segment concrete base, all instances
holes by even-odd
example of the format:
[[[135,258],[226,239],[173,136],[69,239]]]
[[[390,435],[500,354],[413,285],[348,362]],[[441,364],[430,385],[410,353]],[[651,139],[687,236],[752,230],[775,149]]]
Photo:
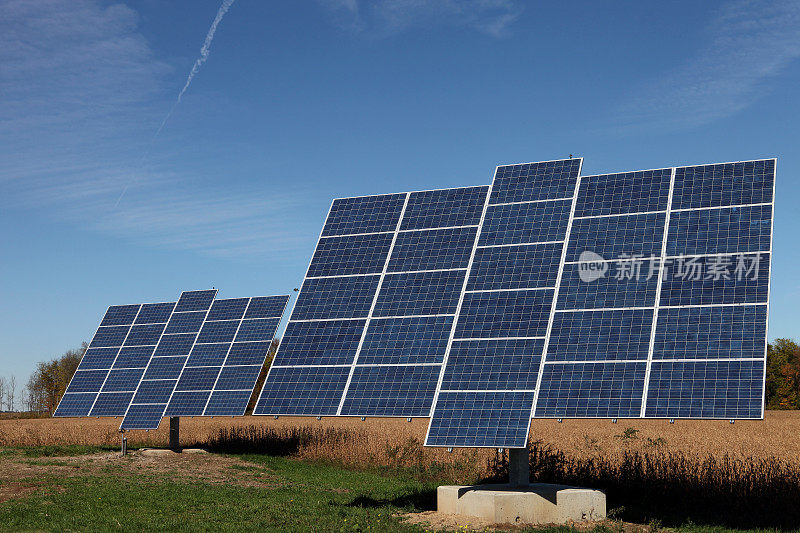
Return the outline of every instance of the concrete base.
[[[501,484],[466,486],[439,486],[437,492],[437,512],[483,518],[494,523],[529,524],[563,524],[570,521],[601,520],[606,518],[606,497],[604,491],[553,484],[536,483],[523,487],[512,487],[507,484]]]

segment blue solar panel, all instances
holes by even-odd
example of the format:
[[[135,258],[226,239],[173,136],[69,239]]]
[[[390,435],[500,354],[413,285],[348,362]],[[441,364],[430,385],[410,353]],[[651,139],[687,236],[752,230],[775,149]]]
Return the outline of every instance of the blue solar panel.
[[[639,307],[654,306],[658,279],[657,273],[649,275],[647,263],[640,263],[638,273],[634,272],[636,260],[626,260],[621,263],[610,263],[609,270],[605,276],[588,282],[581,277],[579,264],[564,264],[557,305],[558,310],[602,308]]]
[[[582,176],[576,203],[574,216],[579,217],[655,211],[662,211],[667,210],[672,168],[655,170],[591,176]]]
[[[265,357],[269,350],[272,342],[249,342],[247,343],[234,343],[231,348],[227,358],[226,364],[231,365],[242,365],[263,364]]]
[[[57,409],[53,415],[57,417],[78,417],[87,416],[94,402],[97,397],[97,393],[65,393],[62,398]]]
[[[616,360],[647,360],[652,329],[653,309],[615,309],[611,310],[567,312],[555,314],[549,341],[548,361],[593,361]]]
[[[560,201],[543,202],[490,206],[487,210],[479,238],[479,246],[520,244],[555,241],[563,241],[570,216],[571,200]]]
[[[209,321],[224,320],[240,320],[244,315],[250,302],[250,298],[238,298],[232,299],[215,300],[205,319]]]
[[[169,404],[164,412],[164,416],[202,416],[210,395],[210,390],[204,390],[202,391],[177,391],[173,393]]]
[[[109,348],[89,348],[83,356],[77,370],[110,369],[116,358],[119,348],[117,347],[113,347]]]
[[[213,304],[217,290],[187,291],[182,293],[157,343],[154,353],[145,366],[138,370],[138,376],[132,388],[127,389],[135,393],[121,424],[121,429],[153,429],[157,428],[177,385],[183,374],[188,359],[205,318]]]
[[[431,316],[427,317],[414,317],[379,319],[371,320],[359,356],[359,364],[408,364],[441,363],[446,352],[453,321],[453,316]]]
[[[566,261],[579,261],[582,253],[589,251],[609,260],[636,256],[645,257],[660,256],[664,233],[665,213],[650,213],[581,219],[575,219],[572,225],[567,253]]]
[[[572,197],[581,165],[581,159],[569,159],[565,160],[513,165],[507,165],[498,167],[491,190],[490,199],[491,204],[515,202],[536,201]]]
[[[273,339],[281,318],[271,318],[269,319],[250,319],[242,321],[241,325],[236,333],[235,342],[270,341]]]
[[[768,251],[770,247],[772,208],[770,204],[757,206],[695,210],[676,212],[671,215],[669,233],[667,243],[667,256]]]
[[[192,312],[173,313],[165,332],[167,334],[192,333],[197,331],[205,320],[206,312],[204,311],[196,311]]]
[[[120,306],[110,306],[101,322],[100,326],[132,325],[139,311],[140,305],[124,305]]]
[[[131,404],[125,416],[124,429],[130,430],[137,429],[157,429],[160,424],[163,414],[163,406],[159,405],[143,404],[139,405]]]
[[[706,359],[729,358],[763,358],[766,339],[767,305],[762,305],[742,306],[676,308],[660,309],[655,334],[653,359]]]
[[[679,362],[665,361],[653,362],[651,373],[645,415],[651,417],[692,418],[762,418],[764,361],[713,361]]]
[[[581,418],[626,418],[639,417],[645,380],[646,362],[597,363],[556,363],[543,365],[542,382],[535,413],[536,417]]]
[[[211,416],[222,414],[240,416],[244,414],[251,394],[268,353],[277,328],[289,297],[281,296],[246,299],[218,300],[214,302],[192,348],[191,354],[174,388],[175,392],[169,397],[165,412],[169,416]],[[207,414],[206,404],[210,405],[212,398],[215,403]],[[239,393],[219,395],[215,393],[223,391]],[[229,403],[223,406],[218,403],[225,398]]]
[[[374,316],[399,316],[455,313],[463,284],[465,270],[451,271],[421,272],[386,275],[373,312]]]
[[[550,313],[553,291],[548,289],[541,290],[474,293],[465,294],[455,333],[455,338],[535,337],[545,335]]]
[[[224,362],[231,347],[231,343],[213,343],[211,344],[196,344],[192,349],[191,355],[186,363],[186,367],[207,366],[221,366]]]
[[[450,446],[520,448],[526,446],[531,416],[531,408],[534,396],[532,392],[441,392],[432,415],[426,442],[427,446]]]
[[[273,362],[274,365],[284,366],[299,365],[317,365],[350,364],[355,357],[365,324],[365,320],[334,320],[319,322],[290,322],[282,339],[280,349]]]
[[[266,318],[278,318],[282,317],[286,307],[288,299],[287,295],[256,297],[251,298],[244,317],[245,319]]]
[[[393,232],[400,217],[407,194],[391,194],[384,195],[337,199],[332,205],[322,233],[323,236],[329,236],[378,232]]]
[[[145,368],[150,359],[153,354],[155,347],[153,346],[132,346],[121,348],[116,359],[113,364],[113,368]]]
[[[368,366],[355,368],[342,407],[341,414],[345,416],[371,416],[404,417],[428,416],[439,376],[439,366]]]
[[[766,160],[685,167],[678,167],[676,171],[672,205],[672,209],[682,209],[763,203],[773,202],[774,175],[775,171],[775,159]]]
[[[183,293],[174,309],[174,313],[189,311],[198,311],[207,310],[211,305],[216,295],[217,290],[202,290],[200,291],[187,291]]]
[[[336,414],[350,371],[350,367],[272,367],[253,414],[274,415],[300,415],[319,416]]]
[[[669,363],[752,363],[756,371],[763,371],[772,207],[744,205],[773,202],[774,161],[676,168],[580,177],[581,159],[498,167],[492,186],[335,200],[284,339],[259,400],[256,413],[359,416],[421,416],[435,402],[426,445],[519,447],[526,442],[529,416],[631,418],[674,415],[648,403],[648,389],[666,398],[663,385],[675,369],[659,370]],[[709,412],[697,408],[704,398],[680,397],[701,417],[760,417],[758,374],[750,381],[716,371],[704,375],[726,386],[713,386],[719,405],[731,405],[740,397],[747,406]],[[435,376],[442,385],[430,401],[428,386]],[[727,266],[717,254],[725,252],[732,262]],[[764,252],[754,265],[755,252]]]
[[[118,393],[100,393],[94,403],[89,416],[103,417],[108,416],[124,416],[127,409],[133,397],[134,392],[122,392]]]
[[[455,341],[449,353],[448,364],[445,370],[441,386],[441,390],[535,390],[542,350],[544,346],[544,339],[485,339],[481,340]]]
[[[108,374],[108,370],[88,370],[84,371],[76,371],[69,385],[66,390],[67,393],[94,392],[98,392],[103,385]]]
[[[459,227],[454,228],[431,230],[402,232],[398,234],[392,253],[387,272],[465,268],[468,264],[474,246],[476,227]]]
[[[359,276],[340,278],[326,278],[308,279],[304,282],[294,308],[292,315],[292,320],[343,318],[354,318],[367,316],[379,282],[379,275]]]
[[[122,345],[130,329],[130,326],[109,326],[105,327],[101,326],[97,331],[90,344],[90,348],[109,347],[117,347]]]
[[[477,225],[480,221],[488,190],[487,186],[471,187],[415,192],[410,194],[400,230]]]
[[[125,341],[125,346],[142,346],[144,345],[155,346],[158,342],[165,327],[165,324],[149,324],[147,325],[136,325],[132,326]]]
[[[197,338],[197,343],[217,343],[232,342],[240,325],[240,321],[236,320],[231,320],[227,321],[223,321],[205,322]]]
[[[204,412],[205,416],[242,416],[252,394],[252,391],[246,390],[222,390],[215,391],[211,394]]]
[[[687,259],[683,262],[675,261],[673,265],[675,275],[668,277],[663,281],[660,302],[660,306],[673,306],[746,303],[766,303],[768,298],[770,254],[744,254],[739,256],[733,255],[708,256]],[[699,265],[699,276],[692,265]]]
[[[556,282],[563,244],[558,243],[481,248],[476,249],[467,290],[492,290],[554,287]]]
[[[146,304],[142,305],[141,309],[135,321],[136,324],[166,323],[171,315],[176,304],[175,302],[164,303]]]
[[[383,233],[379,234],[357,235],[343,237],[333,237],[320,239],[308,270],[307,277],[346,275],[380,273],[386,261],[393,238],[393,233]]]

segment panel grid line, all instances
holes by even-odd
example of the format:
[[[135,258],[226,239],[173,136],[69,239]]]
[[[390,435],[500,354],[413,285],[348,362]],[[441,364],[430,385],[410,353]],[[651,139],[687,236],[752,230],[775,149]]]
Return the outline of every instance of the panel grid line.
[[[410,197],[410,193],[406,193],[405,199],[396,226],[393,236],[373,298],[371,305],[366,318],[350,369],[340,400],[336,413],[337,417],[341,414],[352,380],[370,323],[383,285],[394,248]]]
[[[136,320],[145,304],[141,304],[132,323],[130,325],[125,337],[118,348],[115,356],[113,361],[110,366],[101,386],[100,386],[93,402],[87,413],[87,416],[90,415],[102,392],[111,373],[119,357],[119,355],[122,350],[133,327],[136,323]],[[61,401],[58,405],[60,406]],[[63,395],[62,398],[63,401]]]
[[[202,413],[205,414],[213,393],[220,378],[231,351],[235,343],[235,341],[248,310],[254,298],[249,298],[248,303],[240,319],[232,339],[226,351],[225,357],[219,368],[220,369],[210,390],[209,395],[203,408]],[[166,407],[169,408],[169,402]],[[199,331],[198,336],[199,338]],[[177,382],[176,387],[177,389]]]
[[[441,391],[441,387],[454,340],[456,330],[468,284],[481,233],[486,214],[490,203],[490,199],[499,166],[496,167],[492,182],[486,193],[484,204],[467,266],[466,274],[463,283],[456,308],[454,318],[448,338],[444,356],[441,365],[440,373],[437,382],[429,413],[430,418],[433,414]],[[423,442],[427,442],[430,433],[431,425],[429,422],[425,438]]]
[[[667,201],[667,208],[664,223],[664,227],[662,241],[661,255],[655,294],[655,304],[653,310],[652,322],[644,380],[640,410],[640,417],[645,417],[647,399],[654,352],[659,310],[660,298],[665,272],[664,268],[664,262],[667,257],[666,253],[669,234],[670,212],[672,204],[676,171],[674,166],[671,170],[670,184]]]
[[[528,434],[530,430],[530,422],[536,411],[546,361],[548,353],[550,340],[555,316],[555,312],[557,308],[558,296],[569,246],[568,246],[577,203],[581,180],[581,173],[583,160],[581,157],[576,181],[566,230],[564,240],[565,245],[562,248],[562,254],[560,259],[556,282],[552,300],[540,363],[536,384],[532,406],[528,422]]]

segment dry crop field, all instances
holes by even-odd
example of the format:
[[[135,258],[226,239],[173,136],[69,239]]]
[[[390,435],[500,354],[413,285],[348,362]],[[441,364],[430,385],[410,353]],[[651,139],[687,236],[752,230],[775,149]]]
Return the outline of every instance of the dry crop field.
[[[737,421],[733,425],[726,421],[696,421],[677,420],[673,425],[664,420],[620,420],[615,424],[607,420],[534,420],[531,429],[531,442],[537,441],[572,456],[585,457],[613,454],[625,451],[648,451],[681,452],[691,455],[774,457],[792,462],[800,457],[800,411],[767,411],[764,421]],[[318,420],[308,417],[248,417],[181,418],[181,441],[183,445],[204,445],[215,439],[221,430],[254,426],[280,431],[299,427],[346,432],[350,436],[335,452],[355,459],[362,454],[381,452],[399,447],[403,449],[421,445],[428,425],[428,419],[391,419],[325,418]],[[119,420],[106,418],[94,419],[81,418],[69,419],[44,418],[0,420],[0,446],[92,445],[97,446],[118,446],[120,439],[118,431]],[[164,446],[168,439],[168,423],[165,418],[158,430],[127,432],[129,446]],[[438,460],[472,454],[475,450],[456,450],[452,455],[441,449],[426,449],[422,453]],[[490,451],[477,454],[488,456]]]
[[[800,529],[800,411],[769,411],[764,421],[712,421],[620,420],[615,424],[608,420],[536,420],[532,423],[530,464],[532,480],[602,488],[608,494],[608,504],[619,519],[640,524],[654,523],[673,526],[708,525],[732,527]],[[196,485],[188,498],[220,498],[207,493],[209,485],[230,492],[227,507],[219,505],[219,517],[227,517],[235,506],[249,501],[236,491],[254,489],[238,479],[257,464],[268,482],[258,488],[264,498],[285,498],[283,504],[297,520],[318,513],[331,513],[330,521],[336,524],[345,511],[355,520],[364,520],[373,525],[378,509],[424,511],[434,508],[436,485],[502,481],[507,474],[506,454],[490,449],[457,449],[453,451],[422,447],[428,420],[312,418],[310,417],[182,418],[181,445],[208,448],[219,461],[200,473],[208,483]],[[76,514],[65,509],[56,523],[39,517],[38,506],[53,496],[32,485],[3,483],[16,480],[24,469],[36,468],[28,477],[49,476],[63,477],[62,472],[82,472],[66,489],[83,495],[85,483],[100,483],[96,497],[104,502],[115,489],[114,480],[98,473],[117,464],[107,449],[119,447],[118,420],[110,419],[0,419],[0,505],[5,491],[39,490],[37,499],[16,499],[14,511],[7,511],[20,527],[52,529],[75,528]],[[166,446],[169,426],[165,419],[158,430],[127,432],[130,448]],[[312,489],[320,478],[328,478],[337,504],[318,499]],[[69,459],[69,446],[104,447],[105,451],[90,448],[85,459]],[[179,474],[202,463],[188,458],[169,467]],[[152,465],[137,459],[137,479],[150,479]],[[112,511],[105,510],[83,526],[92,529]],[[388,515],[381,519],[389,532],[401,526]],[[152,512],[141,511],[141,529],[147,529]],[[126,501],[119,501],[114,512],[127,513]],[[184,494],[186,485],[174,486],[169,494]],[[32,453],[52,457],[44,461],[28,458]],[[360,484],[359,495],[351,495],[352,484]],[[302,531],[308,524],[298,522],[292,527]],[[288,515],[279,513],[270,525]],[[315,508],[298,509],[299,502]],[[127,491],[140,490],[134,483]],[[383,489],[383,499],[375,497]]]

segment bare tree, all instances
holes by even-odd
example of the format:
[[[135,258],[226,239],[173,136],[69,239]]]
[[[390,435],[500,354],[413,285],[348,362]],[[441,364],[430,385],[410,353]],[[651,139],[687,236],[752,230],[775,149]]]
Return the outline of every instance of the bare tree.
[[[7,381],[6,386],[6,406],[8,411],[15,411],[16,403],[15,405],[16,387],[16,379],[13,373]]]
[[[4,378],[0,376],[0,412],[4,411],[6,383]]]

